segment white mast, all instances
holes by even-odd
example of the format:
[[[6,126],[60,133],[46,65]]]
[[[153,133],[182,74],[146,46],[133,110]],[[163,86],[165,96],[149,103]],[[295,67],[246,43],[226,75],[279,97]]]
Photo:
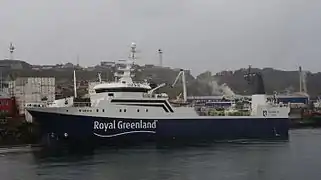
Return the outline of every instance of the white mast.
[[[74,98],[77,98],[77,90],[76,77],[76,73],[74,69],[73,79],[74,83]]]

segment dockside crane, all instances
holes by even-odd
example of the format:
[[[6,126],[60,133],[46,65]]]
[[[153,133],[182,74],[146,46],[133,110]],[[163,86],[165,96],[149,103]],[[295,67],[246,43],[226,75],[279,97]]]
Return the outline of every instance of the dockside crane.
[[[172,89],[176,84],[178,80],[181,76],[182,79],[183,93],[183,101],[186,102],[187,102],[187,95],[186,84],[185,73],[183,69],[180,69],[180,71],[176,78],[174,82],[171,86]]]

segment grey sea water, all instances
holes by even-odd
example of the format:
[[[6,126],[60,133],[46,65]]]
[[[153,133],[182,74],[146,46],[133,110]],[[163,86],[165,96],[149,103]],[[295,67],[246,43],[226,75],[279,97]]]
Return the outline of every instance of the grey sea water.
[[[68,152],[57,154],[47,153],[36,149],[32,150],[25,148],[16,148],[12,149],[4,148],[0,149],[0,179],[7,180],[69,180],[73,179],[82,180],[172,180],[180,179],[189,180],[214,180],[212,179],[224,180],[321,180],[321,129],[290,130],[290,139],[288,142],[252,143],[220,143],[197,146],[189,146],[156,148],[151,146],[124,148],[106,148],[84,153],[74,153]]]

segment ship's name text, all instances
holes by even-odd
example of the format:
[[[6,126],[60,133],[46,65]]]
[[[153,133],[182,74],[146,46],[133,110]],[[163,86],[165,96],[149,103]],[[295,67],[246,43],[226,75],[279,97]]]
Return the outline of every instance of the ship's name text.
[[[156,120],[145,122],[141,120],[137,122],[130,122],[118,121],[114,120],[110,122],[104,122],[94,121],[94,129],[99,130],[103,130],[105,131],[119,129],[124,129],[128,130],[135,129],[156,129],[158,120]]]

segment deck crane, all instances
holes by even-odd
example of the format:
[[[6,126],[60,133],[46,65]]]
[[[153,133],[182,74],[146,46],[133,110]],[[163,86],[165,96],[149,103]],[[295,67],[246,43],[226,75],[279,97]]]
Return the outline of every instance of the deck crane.
[[[186,102],[187,102],[187,93],[186,86],[185,73],[183,69],[180,69],[180,71],[176,78],[174,82],[171,86],[172,89],[176,84],[177,82],[180,77],[182,78],[183,94],[183,101]]]
[[[98,82],[101,83],[102,83],[101,74],[99,71],[98,76]]]
[[[165,85],[167,84],[163,83],[154,88],[149,91],[148,92],[149,95],[152,96],[153,92],[162,87],[167,86]]]

